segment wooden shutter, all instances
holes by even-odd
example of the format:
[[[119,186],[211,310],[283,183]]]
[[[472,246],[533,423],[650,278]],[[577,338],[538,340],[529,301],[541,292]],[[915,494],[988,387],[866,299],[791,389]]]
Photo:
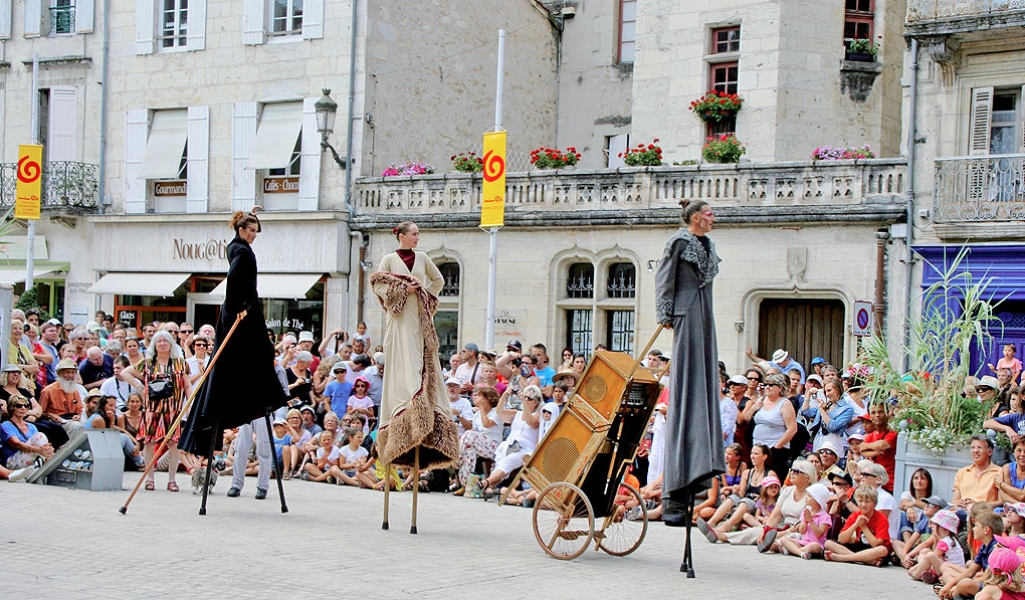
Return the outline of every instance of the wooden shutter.
[[[969,155],[989,155],[989,149],[992,114],[992,107],[994,91],[993,86],[983,88],[973,88],[972,93],[972,106],[969,141]]]
[[[188,108],[187,182],[186,213],[205,213],[208,209],[209,187],[209,106],[194,106]]]
[[[828,363],[836,365],[846,364],[846,358],[844,354],[846,323],[844,304],[838,300],[764,299],[759,307],[758,356],[771,357],[774,351],[781,348],[787,350],[801,365],[808,365],[813,357],[819,356],[824,357]]]
[[[78,161],[77,115],[78,117],[77,92],[76,87],[52,87],[49,91],[48,115],[46,149],[47,162],[62,161]]]
[[[205,49],[206,16],[207,10],[207,0],[191,0],[188,5],[187,51],[196,51]]]
[[[88,33],[94,31],[94,10],[95,0],[76,0],[75,5],[75,33]]]
[[[298,210],[318,211],[320,180],[320,176],[322,149],[320,145],[320,136],[317,130],[317,122],[314,104],[317,100],[313,98],[304,99],[302,135],[300,154],[300,174],[298,204]]]
[[[132,109],[126,111],[125,150],[125,162],[124,181],[125,185],[124,200],[124,213],[129,214],[146,213],[147,194],[146,187],[147,181],[139,178],[147,141],[149,124],[149,111],[145,109]]]
[[[323,38],[324,4],[324,0],[305,0],[303,7],[303,16],[302,35],[304,39],[316,39]]]
[[[265,20],[266,0],[243,0],[243,25],[244,43],[248,45],[256,45],[264,43],[265,39]]]
[[[238,102],[233,105],[232,144],[232,211],[249,211],[256,203],[256,171],[245,169],[256,136],[258,123],[257,118],[257,102]]]
[[[12,21],[12,0],[0,0],[0,39],[9,39],[11,35]]]
[[[42,16],[41,7],[41,0],[25,0],[24,7],[24,37],[38,37],[41,33]]]
[[[137,55],[144,54],[150,54],[154,52],[155,37],[154,33],[156,25],[155,3],[154,0],[136,0],[136,45],[135,52]]]

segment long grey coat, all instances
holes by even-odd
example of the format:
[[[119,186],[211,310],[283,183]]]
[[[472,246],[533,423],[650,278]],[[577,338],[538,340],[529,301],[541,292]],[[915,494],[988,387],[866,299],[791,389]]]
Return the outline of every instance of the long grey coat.
[[[708,487],[712,476],[725,472],[725,463],[719,403],[721,395],[718,373],[718,356],[713,310],[712,281],[717,274],[720,260],[709,238],[708,251],[698,238],[683,227],[668,241],[656,275],[656,314],[658,322],[672,325],[674,333],[670,378],[670,397],[666,429],[666,455],[662,497],[684,502],[687,496]]]

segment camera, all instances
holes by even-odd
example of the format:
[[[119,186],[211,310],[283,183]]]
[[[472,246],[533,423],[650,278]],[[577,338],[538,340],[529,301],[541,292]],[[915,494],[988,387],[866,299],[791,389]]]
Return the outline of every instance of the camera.
[[[511,362],[514,367],[518,368],[520,367],[522,363],[522,359],[519,357],[515,358]]]
[[[513,410],[522,410],[522,401],[517,394],[511,394],[506,403],[506,408]]]

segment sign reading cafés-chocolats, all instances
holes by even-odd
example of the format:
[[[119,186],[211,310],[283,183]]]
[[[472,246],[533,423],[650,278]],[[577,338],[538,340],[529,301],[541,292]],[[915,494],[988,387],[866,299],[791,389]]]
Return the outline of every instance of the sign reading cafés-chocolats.
[[[284,193],[299,193],[299,177],[283,177],[269,178],[263,179],[263,191],[265,194]]]
[[[182,197],[187,196],[187,180],[178,180],[174,181],[154,181],[154,196],[159,197]]]

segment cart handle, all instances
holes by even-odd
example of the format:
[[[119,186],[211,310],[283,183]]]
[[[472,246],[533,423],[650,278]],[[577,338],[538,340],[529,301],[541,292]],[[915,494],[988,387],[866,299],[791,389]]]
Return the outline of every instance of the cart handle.
[[[665,327],[665,323],[660,323],[645,347],[641,354],[636,357],[632,368],[631,369],[631,378],[632,375],[640,365],[653,345],[655,341]]]

